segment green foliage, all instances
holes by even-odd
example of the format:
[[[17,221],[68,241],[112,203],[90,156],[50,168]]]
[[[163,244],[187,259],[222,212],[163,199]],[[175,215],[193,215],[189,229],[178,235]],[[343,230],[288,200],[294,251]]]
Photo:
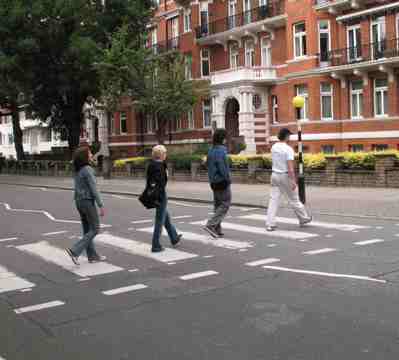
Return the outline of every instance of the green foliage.
[[[304,157],[304,167],[309,170],[321,170],[325,169],[327,162],[325,155],[326,154],[320,153],[316,154],[305,154]]]
[[[207,155],[209,151],[210,147],[210,144],[206,143],[201,143],[203,144],[198,145],[194,152],[195,155]]]
[[[374,153],[362,152],[346,152],[338,154],[343,157],[340,162],[340,166],[344,169],[350,169],[357,170],[361,169],[366,170],[373,170],[375,167],[376,157],[375,159]]]
[[[141,167],[145,166],[145,164],[151,159],[148,157],[131,157],[133,158],[119,159],[114,161],[113,166],[117,168],[119,168],[124,166],[127,164],[132,164],[132,166]]]
[[[189,154],[185,155],[181,154],[177,154],[175,155],[170,155],[168,156],[168,160],[174,163],[174,168],[177,170],[190,170],[191,168],[191,163],[195,161],[200,162],[201,162],[203,156],[199,155],[193,155]]]

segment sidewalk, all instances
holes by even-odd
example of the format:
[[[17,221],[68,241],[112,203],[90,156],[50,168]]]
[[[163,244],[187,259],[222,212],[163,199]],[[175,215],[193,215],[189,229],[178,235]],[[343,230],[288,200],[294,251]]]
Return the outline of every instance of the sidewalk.
[[[393,219],[399,221],[399,193],[398,189],[360,188],[332,188],[308,186],[306,190],[307,198],[307,205],[313,213],[318,213],[354,216],[369,216]],[[212,195],[208,184],[203,182],[170,182],[168,184],[168,194],[171,199],[185,201],[212,202]],[[233,204],[248,207],[266,207],[268,199],[270,186],[266,185],[232,184]],[[13,175],[0,175],[0,184],[25,185],[41,187],[51,187],[67,189],[72,189],[73,183],[71,178],[25,176]],[[117,179],[105,180],[98,177],[98,185],[100,190],[105,193],[124,195],[137,195],[141,193],[144,187],[144,179]],[[0,202],[1,200],[1,185],[0,186]]]

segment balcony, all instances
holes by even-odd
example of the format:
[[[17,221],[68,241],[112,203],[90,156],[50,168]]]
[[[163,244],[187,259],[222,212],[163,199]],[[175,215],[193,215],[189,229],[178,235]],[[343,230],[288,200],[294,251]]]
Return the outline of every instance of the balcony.
[[[349,10],[358,10],[364,8],[367,4],[372,3],[378,2],[374,0],[314,0],[314,7],[316,11],[327,11],[332,14],[339,14],[345,12]],[[384,2],[386,1],[381,1]]]
[[[221,41],[225,42],[231,36],[244,36],[248,31],[253,33],[261,31],[267,31],[274,28],[284,26],[286,21],[287,16],[285,14],[285,5],[284,1],[274,1],[276,2],[271,2],[267,5],[255,8],[248,11],[236,15],[223,18],[214,21],[207,24],[204,24],[196,28],[196,38],[199,43],[204,45]]]
[[[387,40],[373,43],[341,49],[333,50],[325,53],[319,54],[319,63],[320,67],[338,67],[344,69],[354,69],[354,68],[380,65],[384,63],[394,63],[398,62],[399,66],[399,38]]]
[[[155,44],[149,44],[148,43],[147,48],[152,49],[152,51],[154,55],[158,55],[172,51],[178,51],[180,48],[181,40],[181,36],[169,39],[165,41],[159,42]]]
[[[272,67],[255,67],[251,68],[247,67],[238,67],[240,68],[229,69],[215,72],[211,74],[211,85],[213,86],[224,85],[232,83],[244,83],[242,82],[261,83],[265,84],[274,82],[277,80],[277,76],[276,69]]]

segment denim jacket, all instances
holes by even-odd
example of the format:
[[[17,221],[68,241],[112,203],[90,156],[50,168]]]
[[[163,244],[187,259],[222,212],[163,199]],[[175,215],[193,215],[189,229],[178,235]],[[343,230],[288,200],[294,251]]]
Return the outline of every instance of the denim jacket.
[[[99,194],[97,190],[95,176],[93,168],[87,165],[81,168],[78,173],[74,173],[74,197],[75,201],[86,200],[94,200],[99,208],[103,207],[103,203]]]
[[[225,181],[230,184],[231,183],[229,162],[227,156],[227,150],[225,146],[221,145],[216,145],[211,148],[208,153],[207,163],[208,169],[208,177],[211,184],[219,183]]]

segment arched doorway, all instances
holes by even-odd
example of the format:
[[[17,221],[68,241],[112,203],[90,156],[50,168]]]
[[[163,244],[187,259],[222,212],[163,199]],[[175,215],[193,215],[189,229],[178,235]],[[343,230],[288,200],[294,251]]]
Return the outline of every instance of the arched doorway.
[[[237,148],[236,144],[240,142],[239,131],[239,112],[240,108],[239,103],[235,98],[229,98],[226,103],[225,112],[225,126],[227,134],[227,145],[230,153],[235,153],[239,152]]]

